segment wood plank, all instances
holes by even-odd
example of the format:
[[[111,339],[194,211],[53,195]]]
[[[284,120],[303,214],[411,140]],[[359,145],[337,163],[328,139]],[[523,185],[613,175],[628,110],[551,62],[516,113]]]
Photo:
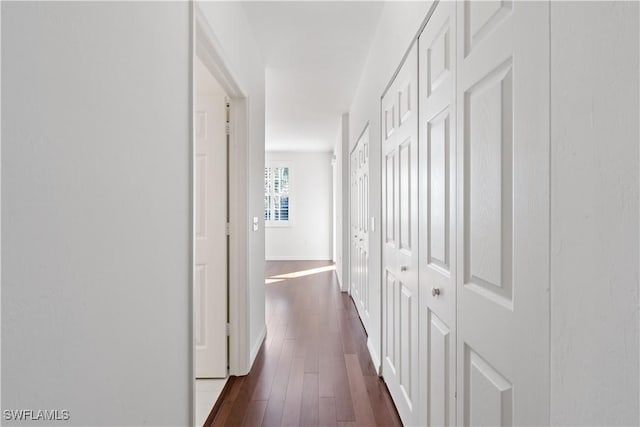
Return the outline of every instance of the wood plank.
[[[271,399],[284,401],[286,397],[287,386],[289,381],[289,376],[292,365],[292,360],[294,356],[296,343],[295,340],[286,340],[283,345],[282,350],[270,392],[268,396],[269,401]]]
[[[245,417],[248,406],[256,384],[262,371],[265,361],[266,346],[263,344],[257,356],[253,366],[249,374],[245,376],[237,395],[227,420],[227,425],[241,425]]]
[[[309,340],[311,341],[307,344],[305,362],[305,373],[318,373],[319,367],[319,359],[318,354],[319,348],[318,344],[313,340]]]
[[[268,402],[264,417],[262,424],[264,426],[280,426],[282,420],[282,416],[291,367],[292,365],[292,360],[295,350],[295,340],[285,340],[276,372],[270,393],[268,397]]]
[[[390,399],[388,398],[389,393],[382,379],[376,376],[365,376],[364,379],[367,391],[373,412],[376,421],[376,425],[380,425],[398,427],[403,426],[393,403],[389,406]]]
[[[270,398],[267,405],[262,423],[262,427],[277,427],[281,426],[284,406],[284,400],[274,399],[276,398]]]
[[[256,401],[251,401],[248,406],[245,418],[242,425],[245,426],[250,427],[261,426],[263,418],[267,403],[268,402],[264,400]]]
[[[335,373],[340,358],[321,357],[319,360],[319,369],[318,373],[319,385],[319,397],[335,397]]]
[[[346,365],[344,356],[336,360],[338,361],[335,366],[334,388],[336,411],[336,417],[337,421],[356,421],[351,393],[352,394],[347,373]]]
[[[276,334],[276,337],[268,349],[267,354],[262,372],[256,385],[252,396],[252,400],[267,400],[271,391],[273,380],[276,374],[280,357],[284,343],[284,334]]]
[[[227,420],[232,408],[233,402],[223,402],[218,412],[213,420],[212,427],[222,427],[226,425]],[[204,427],[208,427],[209,423],[208,425],[205,421]]]
[[[298,426],[300,422],[300,414],[304,376],[304,358],[294,358],[290,372],[287,390],[282,417],[282,426]]]
[[[342,339],[339,332],[334,332],[326,330],[321,332],[319,354],[319,358],[332,358],[341,357],[344,353],[342,343]]]
[[[319,402],[319,427],[333,427],[337,425],[336,419],[335,404],[335,399],[331,397],[320,397]]]
[[[352,397],[354,409],[356,417],[356,425],[361,426],[371,426],[376,425],[375,417],[371,405],[362,374],[357,355],[345,355],[345,359],[350,387],[352,391],[351,395]]]
[[[318,384],[318,373],[305,373],[304,376],[302,400],[301,404],[300,425],[303,426],[319,426],[319,407]]]
[[[351,333],[348,319],[344,313],[341,320],[341,328],[342,328],[341,332],[342,342],[344,354],[356,354],[356,346],[354,338]]]
[[[242,376],[244,377],[235,377],[233,385],[228,396],[225,397],[225,401],[227,401],[231,402],[235,401],[241,388],[246,376]]]

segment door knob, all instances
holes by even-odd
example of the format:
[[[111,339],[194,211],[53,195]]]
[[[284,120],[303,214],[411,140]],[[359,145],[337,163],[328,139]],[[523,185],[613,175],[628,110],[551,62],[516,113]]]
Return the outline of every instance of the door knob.
[[[440,295],[440,289],[438,288],[433,287],[431,291],[432,295],[432,296],[436,297]]]
[[[400,271],[402,272],[406,272],[408,269],[408,267],[404,265],[400,266]]]

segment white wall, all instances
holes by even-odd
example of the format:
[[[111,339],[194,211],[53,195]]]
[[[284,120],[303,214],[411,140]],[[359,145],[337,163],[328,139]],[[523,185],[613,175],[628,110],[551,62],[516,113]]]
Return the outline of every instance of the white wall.
[[[289,166],[291,179],[290,224],[286,226],[267,226],[265,239],[266,247],[265,252],[267,260],[332,260],[332,167],[331,163],[332,153],[322,152],[266,152],[265,162],[268,166],[271,162],[284,163]]]
[[[639,85],[639,4],[635,2],[593,2],[577,3],[551,2],[551,325],[551,425],[639,425],[639,384],[638,225]]]
[[[238,153],[246,156],[248,173],[247,180],[248,198],[246,202],[247,212],[246,217],[237,218],[238,226],[248,231],[247,240],[248,247],[246,279],[248,284],[249,336],[250,361],[254,360],[266,333],[264,305],[264,259],[265,249],[263,213],[264,191],[264,149],[265,103],[265,71],[260,52],[256,43],[240,2],[198,2],[203,13],[207,18],[224,51],[224,56],[242,89],[246,94],[249,107],[249,144],[247,153]],[[252,231],[252,217],[259,218],[260,225],[258,231]]]
[[[188,425],[192,418],[191,256],[190,159],[191,133],[191,27],[188,3],[62,3],[2,2],[2,409],[68,409],[71,417],[64,425]]]
[[[376,229],[370,231],[369,240],[370,244],[369,275],[371,290],[370,313],[378,318],[372,321],[368,332],[370,349],[378,353],[373,355],[374,360],[379,359],[381,344],[380,315],[381,263],[381,193],[380,100],[383,93],[426,15],[432,2],[387,2],[384,6],[377,32],[372,44],[368,59],[350,110],[349,121],[349,153],[355,145],[358,137],[369,122],[370,152],[370,161],[369,166],[370,180],[369,211],[375,219]],[[349,230],[347,222],[346,233],[342,233],[347,238]]]

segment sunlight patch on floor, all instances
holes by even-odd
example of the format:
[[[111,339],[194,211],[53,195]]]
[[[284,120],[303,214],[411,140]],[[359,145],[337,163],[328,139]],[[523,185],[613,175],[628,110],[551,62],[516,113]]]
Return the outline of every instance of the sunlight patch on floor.
[[[326,266],[320,267],[289,273],[272,276],[265,280],[265,284],[270,284],[275,283],[289,279],[298,278],[320,273],[335,270],[335,264]]]

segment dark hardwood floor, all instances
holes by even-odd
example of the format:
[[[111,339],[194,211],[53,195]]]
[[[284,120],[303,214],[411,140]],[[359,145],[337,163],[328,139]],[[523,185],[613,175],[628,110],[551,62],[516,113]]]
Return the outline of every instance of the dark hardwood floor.
[[[366,347],[366,335],[351,299],[339,291],[334,270],[320,271],[332,263],[315,261],[267,262],[266,274],[273,282],[266,285],[266,310],[267,336],[248,376],[232,378],[228,391],[220,400],[216,417],[211,417],[205,425],[228,426],[402,426],[384,382],[377,376]],[[300,277],[280,276],[288,273],[303,272],[313,270]]]

